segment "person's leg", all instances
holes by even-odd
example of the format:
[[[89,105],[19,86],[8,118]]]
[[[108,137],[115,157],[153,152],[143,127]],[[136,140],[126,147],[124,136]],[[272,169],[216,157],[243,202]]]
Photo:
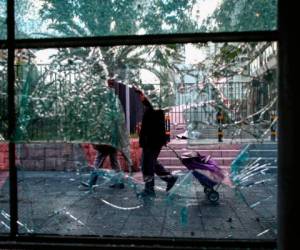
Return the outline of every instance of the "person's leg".
[[[157,153],[151,149],[147,148],[143,148],[142,163],[142,169],[143,177],[145,184],[145,190],[143,190],[147,193],[154,194],[154,165],[156,161],[156,157]]]
[[[121,171],[121,167],[119,162],[118,160],[117,151],[115,151],[109,154],[109,155],[112,169],[116,171],[114,172],[119,172]]]
[[[103,164],[105,159],[107,156],[107,154],[98,150],[97,149],[96,156],[96,157],[93,165],[95,169],[101,168]]]
[[[93,166],[94,166],[94,170],[92,172],[90,176],[89,185],[89,187],[91,187],[96,184],[98,178],[98,174],[97,169],[101,168],[107,155],[104,153],[98,150],[97,149],[96,157]]]
[[[162,164],[161,165],[157,159],[160,152],[160,149],[155,152],[155,159],[154,168],[155,174],[161,178],[161,179],[167,183],[167,186],[166,191],[169,191],[174,185],[177,179],[177,177],[173,175],[172,174],[171,172],[166,169],[165,168]]]
[[[131,174],[134,168],[134,167],[133,163],[131,159],[128,155],[128,154],[123,153],[125,152],[121,152],[123,157],[124,157],[125,160],[128,166],[129,175],[130,174]]]
[[[109,155],[112,168],[116,173],[115,179],[114,176],[111,181],[113,182],[110,186],[110,187],[115,188],[115,187],[120,188],[124,188],[124,181],[122,177],[120,171],[121,173],[121,168],[120,164],[118,160],[117,150],[112,152]]]

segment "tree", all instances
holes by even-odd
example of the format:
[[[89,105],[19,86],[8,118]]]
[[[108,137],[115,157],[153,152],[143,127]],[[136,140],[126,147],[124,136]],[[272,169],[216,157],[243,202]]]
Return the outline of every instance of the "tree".
[[[7,31],[6,22],[6,5],[4,1],[5,0],[0,0],[0,39],[2,39],[6,38]]]
[[[32,126],[44,125],[42,133],[38,135],[40,139],[76,141],[91,141],[89,142],[111,144],[122,151],[128,144],[128,138],[124,132],[124,118],[118,98],[106,87],[106,78],[115,77],[125,83],[139,83],[139,70],[146,69],[155,73],[161,80],[162,97],[171,98],[167,91],[170,77],[176,71],[173,62],[180,60],[179,46],[171,44],[167,45],[139,46],[125,46],[61,49],[54,55],[52,63],[42,75],[36,78],[36,82],[32,88],[27,87],[32,83],[32,79],[25,82],[20,90],[21,95],[29,99],[20,112],[27,119],[19,119],[17,136],[19,140],[38,139],[28,132]],[[133,34],[174,29],[179,32],[186,28],[184,24],[189,19],[182,16],[187,14],[184,5],[185,0],[175,4],[170,1],[143,2],[142,5],[148,5],[149,9],[134,1],[98,1],[94,0],[88,1],[71,0],[73,1],[43,0],[43,4],[40,10],[42,20],[49,24],[47,30],[38,34],[44,36],[79,37]],[[152,14],[162,10],[166,12],[161,15],[160,27],[157,26],[157,16]],[[30,107],[34,107],[34,112],[29,112]],[[162,105],[167,105],[165,101],[160,101]],[[56,75],[55,80],[50,77]],[[26,106],[29,110],[24,110]],[[30,117],[26,116],[30,113]]]
[[[6,106],[7,106],[7,97],[6,93],[7,87],[7,72],[6,51],[1,49],[0,52],[0,70],[1,74],[0,79],[0,141],[5,139],[6,138],[7,130],[8,118]],[[0,0],[0,40],[6,38],[7,36],[6,15],[6,3],[4,0]]]
[[[6,95],[7,89],[7,83],[6,85],[7,79],[7,65],[5,61],[1,59],[4,53],[3,54],[1,50],[0,52],[0,70],[2,73],[1,72],[0,83],[0,141],[5,139],[7,134],[8,122],[7,104],[7,93]]]
[[[175,1],[147,1],[141,2],[120,0],[118,1],[99,1],[95,0],[87,1],[63,1],[43,0],[43,6],[41,9],[41,17],[49,22],[48,33],[44,36],[51,36],[55,35],[67,37],[90,36],[122,35],[143,33],[182,32],[189,30],[193,27],[193,23],[188,14],[195,0]],[[174,74],[177,70],[172,61],[180,59],[179,49],[180,45],[162,45],[160,46],[121,46],[108,48],[100,47],[100,52],[102,60],[108,69],[109,77],[118,77],[121,81],[129,83],[133,80],[136,82],[140,82],[138,73],[140,69],[146,69],[153,72],[157,72],[157,66],[163,71],[166,70],[170,71],[170,75]],[[58,58],[69,58],[77,62],[83,59],[93,51],[93,47],[79,50],[59,50]],[[160,80],[162,85],[168,84],[172,80],[164,78]],[[158,78],[162,75],[158,73]]]
[[[189,12],[197,0],[172,1],[168,0],[162,1],[158,0],[148,1],[109,0],[105,1],[94,0],[86,1],[75,0],[71,1],[47,0],[43,0],[42,17],[52,21],[49,27],[54,31],[63,36],[79,36],[124,35],[144,33],[147,34],[173,32],[171,33],[184,32],[191,29],[195,23],[190,19]]]
[[[277,0],[255,0],[251,1],[243,0],[224,0],[221,4],[211,16],[206,19],[202,28],[207,31],[242,31],[265,30],[272,30],[276,29],[277,13]]]

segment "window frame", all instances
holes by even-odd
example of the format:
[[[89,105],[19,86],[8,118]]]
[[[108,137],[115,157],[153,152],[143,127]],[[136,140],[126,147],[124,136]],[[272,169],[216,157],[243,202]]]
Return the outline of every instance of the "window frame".
[[[293,183],[285,191],[290,191],[287,196],[283,197],[283,187],[287,188],[287,186],[280,174],[286,174],[292,176],[291,170],[284,170],[283,166],[296,158],[288,159],[292,155],[287,151],[294,146],[295,139],[287,142],[279,139],[287,135],[290,139],[293,135],[293,131],[285,130],[290,125],[282,126],[284,118],[288,125],[297,118],[291,117],[296,108],[289,110],[285,103],[288,99],[281,91],[288,88],[283,86],[283,82],[289,81],[287,74],[291,74],[292,79],[296,78],[293,69],[289,70],[285,64],[287,60],[294,60],[290,56],[292,51],[288,48],[288,44],[291,38],[287,39],[285,37],[291,29],[286,29],[291,22],[287,9],[291,5],[282,0],[278,0],[277,10],[278,8],[277,29],[273,31],[233,32],[209,33],[183,34],[172,34],[116,36],[83,38],[24,39],[15,39],[14,22],[14,0],[7,0],[7,39],[0,41],[1,49],[8,49],[7,67],[8,71],[8,85],[7,89],[8,99],[8,109],[9,115],[8,119],[9,127],[8,131],[9,139],[9,170],[10,192],[10,210],[11,220],[10,225],[11,229],[9,235],[0,236],[1,241],[6,242],[6,246],[16,245],[29,247],[46,244],[54,244],[54,247],[60,246],[68,248],[71,244],[88,246],[92,248],[101,246],[106,247],[117,245],[129,246],[135,244],[136,248],[144,246],[151,246],[156,245],[158,249],[162,246],[167,249],[172,248],[176,245],[185,248],[193,246],[231,248],[235,247],[244,248],[252,247],[256,248],[273,249],[277,246],[282,247],[289,239],[288,233],[284,233],[286,227],[288,217],[282,209],[288,207],[285,203],[292,193]],[[261,240],[247,239],[243,240],[219,239],[198,239],[166,238],[121,238],[115,237],[111,239],[95,237],[79,237],[54,235],[48,236],[22,235],[18,235],[18,228],[17,224],[18,216],[18,200],[17,171],[15,163],[15,144],[11,141],[16,124],[16,110],[14,101],[15,93],[14,80],[15,82],[14,69],[14,53],[15,49],[31,48],[53,48],[76,47],[105,46],[130,45],[141,45],[175,43],[238,42],[254,42],[273,41],[278,43],[279,49],[279,79],[278,83],[279,91],[279,121],[278,190],[279,196],[278,203],[279,229],[278,233],[279,243],[274,240]],[[8,243],[12,241],[16,243]]]

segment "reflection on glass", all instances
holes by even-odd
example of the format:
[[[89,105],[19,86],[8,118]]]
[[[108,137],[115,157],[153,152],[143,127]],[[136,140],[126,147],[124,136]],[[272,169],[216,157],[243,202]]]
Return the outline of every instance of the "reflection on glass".
[[[8,126],[7,119],[7,93],[6,95],[7,89],[7,64],[6,60],[7,56],[7,51],[3,50],[0,50],[0,73],[1,71],[0,78],[0,233],[9,233],[10,228],[9,207],[9,189],[8,156],[8,145],[6,141],[7,137],[7,124]]]
[[[57,61],[49,65],[38,65],[31,61],[31,54],[34,58],[34,52],[29,50],[20,52],[21,56],[16,66],[16,83],[19,91],[17,99],[18,113],[17,128],[15,136],[15,141],[25,141],[29,140],[38,141],[42,140],[46,141],[87,142],[110,145],[121,150],[129,159],[128,152],[128,135],[126,132],[126,128],[124,112],[119,99],[112,88],[109,87],[107,83],[108,73],[105,65],[97,55],[101,52],[98,48],[93,51],[82,49],[80,53],[87,53],[91,52],[90,58],[84,57],[85,61],[80,64],[72,59],[68,54],[68,50],[64,50],[61,55],[66,57],[62,59],[57,53]],[[78,51],[71,51],[74,57]]]
[[[10,232],[10,219],[9,212],[10,214],[9,199],[9,171],[8,166],[9,168],[8,157],[8,144],[0,141],[0,233],[5,233],[5,234]]]
[[[7,1],[5,0],[0,0],[0,39],[6,39],[7,35],[7,28],[6,19],[7,15],[6,11],[7,7],[6,9]]]
[[[15,135],[20,192],[19,215],[21,233],[35,233],[80,235],[145,236],[175,237],[276,239],[277,229],[276,219],[277,131],[277,61],[277,44],[269,42],[254,43],[175,44],[148,46],[128,46],[31,50],[17,51],[24,56],[16,64],[17,116],[17,130]],[[158,160],[179,177],[176,183],[167,195],[165,183],[155,178],[156,197],[147,199],[137,196],[144,186],[140,168],[141,150],[138,146],[138,130],[143,111],[138,98],[132,88],[133,84],[143,90],[156,108],[164,109],[170,123],[171,135],[170,148],[164,147]],[[118,159],[123,171],[119,172],[112,170],[110,160],[106,159],[101,170],[93,166],[96,155],[92,143],[109,145],[118,149]],[[128,168],[124,155],[131,158],[132,169]],[[96,175],[98,180],[91,185],[91,181]]]
[[[1,71],[0,80],[0,142],[6,140],[7,138],[8,119],[7,114],[7,64],[7,51],[5,50],[0,50],[0,73]]]
[[[105,1],[99,0],[81,1],[80,4],[75,1],[55,1],[43,0],[39,1],[28,0],[16,2],[16,33],[18,38],[63,37],[87,37],[94,36],[127,35],[159,34],[180,33],[235,31],[275,30],[277,28],[276,24],[277,12],[277,0],[267,1],[259,0],[249,1],[223,0],[195,0],[173,1],[145,1],[127,0],[117,1],[109,0]]]

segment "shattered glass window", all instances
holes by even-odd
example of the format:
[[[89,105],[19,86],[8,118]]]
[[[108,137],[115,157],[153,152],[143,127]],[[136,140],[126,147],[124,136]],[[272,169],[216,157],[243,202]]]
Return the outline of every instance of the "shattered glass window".
[[[262,144],[248,143],[250,144],[246,144],[231,164],[231,172],[232,180],[235,186],[235,190],[236,194],[245,204],[249,208],[254,212],[254,220],[264,225],[261,231],[255,235],[259,238],[264,238],[271,234],[276,235],[277,233],[277,224],[275,218],[277,218],[276,202],[277,192],[277,144],[268,143]]]
[[[7,1],[3,0],[0,0],[0,39],[6,39],[7,35],[7,28],[6,19],[7,15],[6,10]]]
[[[277,44],[273,42],[245,43],[170,44],[166,45],[97,47],[34,50],[23,49],[16,52],[16,83],[17,129],[15,133],[18,172],[19,208],[19,229],[21,234],[50,234],[73,235],[181,237],[193,238],[276,239],[277,235],[276,191],[277,187]],[[140,195],[146,184],[141,170],[142,150],[139,146],[139,133],[144,109],[134,88],[141,89],[155,108],[164,110],[169,142],[160,152],[158,159],[163,166],[177,177],[175,184],[170,186],[160,176],[155,176],[155,193],[148,196]]]
[[[8,122],[7,101],[7,64],[6,60],[7,56],[7,50],[0,50],[0,73],[1,71],[0,78],[0,233],[9,233],[10,231],[9,201],[9,186],[8,151],[7,134]]]
[[[250,1],[244,0],[240,1],[234,0],[198,0],[168,1],[126,0],[116,1],[110,0],[104,1],[100,0],[78,1],[63,1],[41,0],[39,1],[28,0],[24,1],[16,1],[16,38],[79,37],[107,36],[122,35],[168,34],[181,33],[210,32],[245,31],[258,31],[273,30],[277,29],[276,18],[277,20],[277,0],[266,1],[260,0]]]

